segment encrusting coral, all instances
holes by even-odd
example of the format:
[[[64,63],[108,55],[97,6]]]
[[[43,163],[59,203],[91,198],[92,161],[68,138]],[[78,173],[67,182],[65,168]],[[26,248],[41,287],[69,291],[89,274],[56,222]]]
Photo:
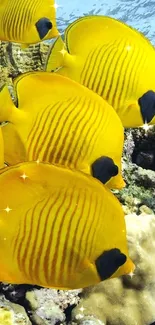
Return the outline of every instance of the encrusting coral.
[[[1,298],[0,296],[0,325],[31,325],[31,323],[23,307],[19,305],[12,303],[7,300],[2,296]]]
[[[155,310],[154,306],[155,296],[155,270],[154,266],[155,254],[155,215],[148,215],[144,213],[140,215],[132,214],[126,216],[127,233],[130,255],[134,262],[137,266],[133,274],[119,278],[103,282],[95,287],[90,288],[83,290],[83,297],[80,303],[73,311],[73,318],[76,322],[76,315],[82,314],[83,320],[92,315],[103,322],[106,325],[148,325],[155,321]]]

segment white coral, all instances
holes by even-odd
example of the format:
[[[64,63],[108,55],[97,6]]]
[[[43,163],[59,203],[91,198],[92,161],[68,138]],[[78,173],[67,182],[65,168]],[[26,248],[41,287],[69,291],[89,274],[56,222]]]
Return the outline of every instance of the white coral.
[[[155,215],[141,215],[131,214],[126,216],[127,233],[130,255],[136,265],[135,275],[131,278],[130,276],[125,276],[120,278],[108,280],[101,283],[97,286],[90,289],[85,290],[85,298],[82,299],[80,303],[73,312],[73,319],[78,312],[81,305],[84,307],[84,318],[86,318],[90,315],[92,315],[105,323],[109,325],[148,325],[155,321]]]

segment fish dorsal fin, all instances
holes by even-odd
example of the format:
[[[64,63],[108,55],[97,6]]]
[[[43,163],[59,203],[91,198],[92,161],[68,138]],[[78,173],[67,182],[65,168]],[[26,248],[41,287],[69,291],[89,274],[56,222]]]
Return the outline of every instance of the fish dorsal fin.
[[[20,75],[16,78],[15,78],[13,82],[14,90],[14,91],[16,95],[17,101],[17,105],[20,109],[24,107],[27,102],[28,102],[30,97],[32,98],[37,90],[38,90],[38,87],[32,87],[35,85],[31,85],[31,76],[33,73],[31,72],[27,72],[29,73],[24,73]],[[35,72],[34,73],[35,75]]]
[[[38,111],[38,107],[34,104],[37,101],[43,100],[44,104],[49,101],[49,96],[50,98],[50,102],[52,105],[52,100],[54,95],[56,94],[51,95],[51,90],[53,93],[55,89],[59,91],[59,84],[63,83],[62,77],[58,76],[55,74],[50,73],[41,71],[37,71],[35,72],[25,73],[18,77],[14,80],[14,86],[15,92],[17,96],[18,102],[18,107],[27,113],[29,112],[32,116],[32,105],[33,107],[33,112]],[[30,98],[32,99],[30,102]],[[31,101],[31,106],[30,104]]]
[[[75,21],[69,25],[65,32],[65,39],[66,47],[69,53],[73,55],[78,55],[82,54],[83,58],[89,54],[92,48],[93,50],[95,46],[102,46],[106,44],[110,44],[110,42],[114,42],[116,40],[124,38],[129,41],[136,42],[137,36],[143,42],[149,42],[144,36],[134,29],[128,26],[124,23],[110,17],[102,16],[86,16]],[[151,43],[150,44],[152,47]]]
[[[0,122],[4,122],[7,121],[13,123],[14,123],[18,122],[21,118],[21,111],[17,109],[13,102],[7,86],[4,86],[0,92]]]
[[[33,104],[40,98],[43,97],[45,98],[47,91],[49,94],[50,90],[50,83],[48,88],[48,77],[42,72],[29,72],[21,75],[17,77],[14,81],[14,88],[16,95],[18,103],[18,108],[27,114],[30,113],[32,116],[32,111],[33,111],[34,114],[36,109],[37,111],[37,106]],[[30,98],[32,99],[31,104],[30,106]],[[33,106],[33,110],[32,110],[32,106]]]
[[[15,89],[18,99],[18,107],[26,112],[27,109],[32,115],[32,103],[33,105],[33,111],[38,109],[36,104],[33,103],[37,101],[40,105],[40,100],[43,100],[44,105],[47,103],[51,105],[54,103],[59,101],[70,100],[72,93],[72,97],[76,97],[79,96],[83,97],[84,91],[82,86],[73,81],[68,78],[58,75],[58,74],[40,71],[35,72],[27,73],[17,78],[14,83]],[[85,87],[85,93],[90,92]],[[94,97],[94,93],[91,93],[90,96]],[[61,97],[59,96],[61,92]],[[33,101],[30,99],[33,98]],[[26,88],[26,93],[25,91]]]

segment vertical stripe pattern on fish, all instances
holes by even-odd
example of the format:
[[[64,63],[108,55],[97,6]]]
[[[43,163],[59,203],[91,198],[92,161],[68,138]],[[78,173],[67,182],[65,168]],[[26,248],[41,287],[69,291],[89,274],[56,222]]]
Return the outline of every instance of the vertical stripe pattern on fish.
[[[115,109],[121,120],[124,127],[133,127],[142,126],[144,123],[155,124],[155,50],[151,43],[139,32],[118,20],[109,17],[99,16],[87,16],[78,19],[68,26],[65,32],[65,42],[64,44],[60,36],[52,46],[47,59],[46,70],[68,77],[82,84],[92,90],[104,99]],[[61,50],[66,48],[66,52],[62,55]]]
[[[125,185],[121,175],[121,159],[124,137],[122,124],[112,107],[93,92],[67,78],[62,77],[55,74],[40,72],[25,74],[17,78],[14,83],[18,101],[18,109],[13,105],[12,101],[8,99],[8,105],[6,108],[6,97],[10,97],[6,88],[1,91],[0,102],[1,107],[0,114],[0,119],[12,122],[3,128],[4,141],[5,145],[5,160],[11,164],[23,161],[23,148],[25,148],[25,161],[41,161],[53,163],[58,163],[65,166],[69,166],[88,173],[92,173],[91,166],[98,159],[105,156],[112,160],[119,170],[119,174],[117,175],[118,171],[114,172],[112,179],[109,181],[108,186],[113,186],[117,188],[121,188]],[[102,170],[112,162],[102,159],[98,165]],[[21,154],[16,157],[15,151],[11,149],[10,142],[14,138],[13,149],[16,146]],[[104,165],[103,169],[101,164]]]
[[[47,287],[64,288],[78,288],[97,283],[108,277],[109,272],[108,268],[113,261],[114,255],[124,256],[123,261],[119,266],[121,268],[116,267],[110,276],[117,276],[130,272],[133,268],[133,264],[129,258],[128,254],[124,216],[123,211],[119,202],[110,191],[99,182],[90,176],[80,172],[66,168],[54,165],[32,162],[28,162],[6,168],[0,173],[0,251],[1,257],[0,280],[12,283],[23,283],[36,284]],[[100,272],[100,264],[103,256],[103,260],[104,279]],[[110,258],[107,265],[105,251]],[[28,176],[25,180],[21,177],[24,173]],[[5,208],[8,205],[11,209],[8,213]],[[11,188],[7,185],[11,183]]]
[[[0,6],[0,39],[3,40],[16,42],[28,44],[31,44],[39,42],[43,39],[47,39],[58,36],[58,32],[56,26],[55,10],[54,1],[52,0],[4,0]]]

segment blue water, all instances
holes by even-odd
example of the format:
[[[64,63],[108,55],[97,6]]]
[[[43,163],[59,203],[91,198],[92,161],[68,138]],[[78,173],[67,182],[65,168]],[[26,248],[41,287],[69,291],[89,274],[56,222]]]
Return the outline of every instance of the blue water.
[[[104,0],[106,1],[100,0],[56,0],[57,4],[62,6],[57,9],[57,20],[60,32],[62,33],[69,23],[82,16],[87,15],[93,15],[97,14],[102,15],[107,15],[121,20],[127,23],[131,26],[136,28],[145,34],[151,41],[155,46],[155,1],[143,0]]]

